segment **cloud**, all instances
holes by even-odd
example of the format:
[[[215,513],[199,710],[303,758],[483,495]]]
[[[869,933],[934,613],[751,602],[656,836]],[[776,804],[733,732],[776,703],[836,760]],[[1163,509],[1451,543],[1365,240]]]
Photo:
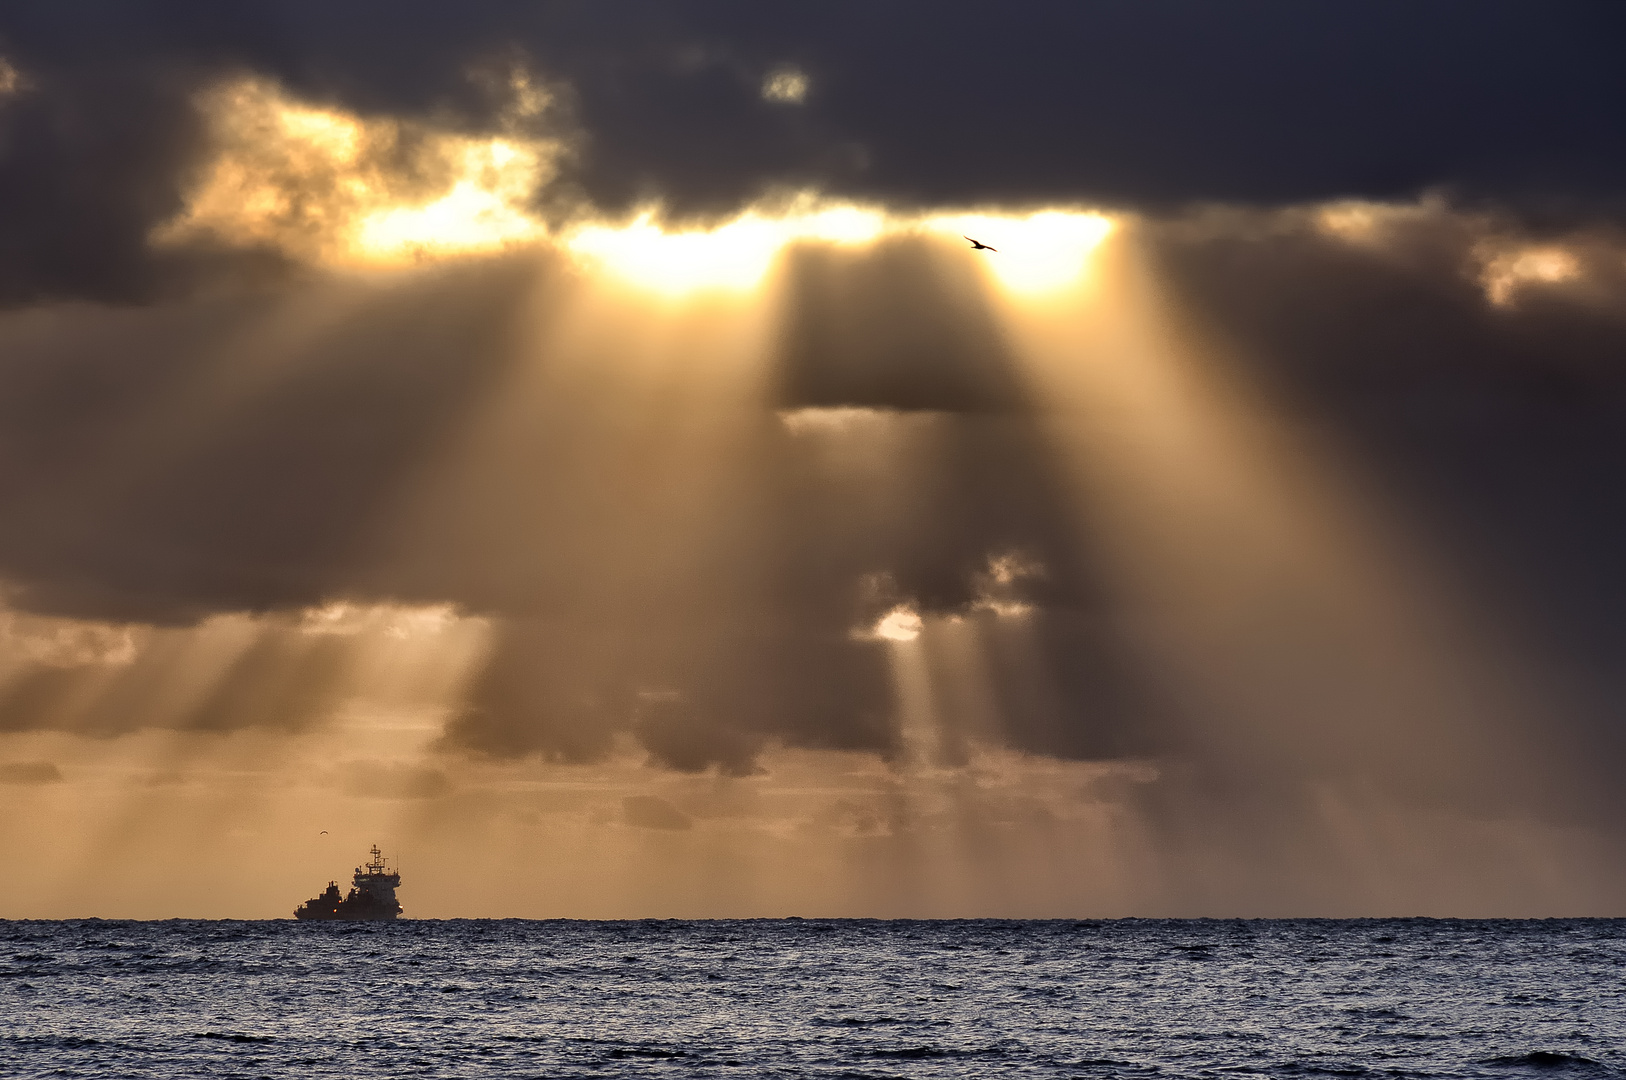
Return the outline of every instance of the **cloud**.
[[[39,308],[0,321],[5,457],[0,472],[0,569],[17,612],[6,625],[21,666],[1,686],[7,727],[115,732],[155,723],[208,730],[252,726],[304,731],[334,715],[352,640],[394,640],[478,614],[491,635],[442,740],[449,752],[603,762],[630,745],[661,768],[749,775],[768,745],[903,754],[906,703],[895,647],[919,645],[937,657],[925,677],[956,745],[978,739],[1075,759],[1208,753],[1143,640],[1156,618],[1126,601],[1098,534],[1109,507],[1084,505],[1051,436],[1062,406],[1040,398],[1010,330],[959,252],[908,234],[870,246],[793,252],[767,305],[776,314],[755,396],[704,415],[726,456],[696,456],[649,424],[631,441],[623,424],[640,389],[614,350],[618,325],[577,321],[591,286],[563,251],[468,260],[373,282],[319,278],[274,289],[133,308]],[[1574,731],[1608,758],[1617,738],[1595,715],[1614,687],[1605,658],[1615,634],[1611,407],[1620,342],[1621,245],[1604,226],[1551,230],[1437,204],[1339,204],[1272,211],[1209,210],[1129,224],[1125,243],[1147,252],[1201,336],[1229,342],[1225,363],[1346,443],[1519,624],[1536,628],[1583,693]],[[158,719],[148,687],[167,627],[222,626],[248,612],[272,612],[212,694]],[[1504,300],[1484,277],[1499,251],[1571,252],[1573,276],[1521,279]],[[714,390],[705,344],[674,356],[665,425]],[[979,635],[986,658],[968,683],[957,636]]]
[[[61,783],[64,779],[60,769],[53,763],[44,761],[26,762],[0,763],[0,784],[25,785],[39,785]]]
[[[0,370],[6,465],[0,465],[0,496],[8,515],[0,530],[0,577],[13,582],[15,604],[32,610],[105,619],[184,623],[216,612],[316,606],[347,591],[346,553],[379,505],[512,357],[503,345],[519,298],[547,264],[494,261],[379,289],[358,282],[144,308],[44,308],[0,324],[7,361]]]
[[[337,768],[341,789],[345,795],[381,799],[436,799],[453,791],[452,782],[444,772],[434,768],[368,761],[347,762]]]
[[[1511,709],[1546,751],[1564,758],[1582,746],[1566,793],[1530,794],[1546,784],[1533,752],[1525,776],[1505,776],[1504,800],[1532,797],[1563,817],[1588,800],[1614,804],[1612,775],[1626,750],[1626,735],[1609,704],[1621,692],[1617,668],[1607,657],[1621,637],[1619,613],[1626,585],[1610,552],[1619,547],[1626,510],[1608,464],[1624,451],[1619,427],[1626,323],[1618,314],[1626,289],[1626,245],[1613,224],[1534,228],[1506,215],[1462,212],[1426,203],[1340,211],[1329,229],[1327,210],[1214,214],[1153,227],[1157,263],[1194,337],[1220,340],[1229,363],[1357,471],[1358,483],[1442,559],[1430,584],[1472,598],[1487,640],[1499,637],[1511,659],[1475,676],[1488,687],[1509,676],[1523,685],[1524,699],[1483,703],[1481,739],[1493,740],[1488,713]],[[1563,713],[1563,735],[1533,733],[1538,717],[1551,707]],[[1498,275],[1512,261],[1540,252],[1538,271]]]
[[[518,70],[508,78],[512,102],[493,122],[497,134],[473,136],[389,117],[362,117],[293,100],[278,86],[249,76],[213,86],[199,95],[198,107],[207,120],[210,158],[187,194],[185,211],[154,229],[153,240],[161,249],[198,241],[236,248],[266,248],[300,260],[361,265],[499,250],[536,240],[545,230],[532,213],[532,204],[553,173],[562,143],[515,130],[520,117],[528,120],[546,109],[547,97]]]
[[[123,666],[133,661],[137,651],[138,628],[127,625],[112,625],[95,621],[31,616],[0,610],[0,655],[11,661],[54,668],[70,668],[90,666]]]
[[[189,627],[68,619],[0,611],[0,733],[57,731],[106,738],[153,729],[221,734],[251,728],[287,734],[329,727],[358,708],[435,713],[437,688],[457,681],[461,666],[479,655],[484,623],[443,607],[372,606],[359,613],[351,606],[341,622],[328,607],[275,615],[218,614]]]
[[[144,300],[198,283],[201,275],[241,274],[251,278],[273,269],[265,259],[199,251],[165,258],[147,247],[150,227],[181,209],[180,181],[202,144],[202,131],[190,108],[185,89],[159,79],[129,78],[110,72],[79,76],[41,73],[33,90],[0,98],[0,197],[9,205],[29,207],[29,213],[9,215],[0,230],[0,305],[71,296],[123,301]]]
[[[806,98],[810,83],[805,73],[793,66],[784,66],[773,69],[763,80],[762,93],[764,100],[782,104],[802,104]]]
[[[655,201],[679,216],[725,216],[781,188],[901,206],[1087,204],[1146,209],[1218,201],[1273,205],[1353,197],[1394,201],[1439,186],[1562,215],[1614,211],[1626,158],[1597,144],[1595,132],[1619,127],[1626,87],[1610,50],[1622,16],[1600,5],[1505,6],[1369,3],[1331,13],[1273,1],[1238,11],[1167,2],[1072,10],[1033,4],[999,19],[922,4],[760,11],[725,0],[696,5],[546,6],[515,12],[453,15],[427,3],[357,4],[340,13],[302,1],[121,11],[85,1],[8,12],[0,26],[8,64],[31,88],[0,103],[0,196],[32,213],[9,218],[0,237],[0,301],[55,295],[138,300],[236,275],[284,273],[278,256],[317,208],[355,202],[333,191],[257,220],[266,248],[252,258],[203,244],[152,252],[146,239],[194,202],[188,235],[205,241],[232,193],[263,182],[287,140],[247,147],[240,124],[229,157],[245,170],[233,178],[220,173],[219,107],[227,87],[268,86],[313,108],[367,118],[370,146],[369,185],[411,189],[466,168],[497,138],[556,182],[537,199],[551,217],[586,209],[616,217]],[[482,216],[485,235],[509,235],[528,220],[516,201],[524,184],[471,182],[441,216]],[[331,170],[299,168],[305,196]],[[389,226],[398,241],[414,228],[403,218]],[[573,153],[534,152],[565,138]],[[520,94],[509,73],[529,72]]]
[[[72,665],[47,662],[9,668],[0,682],[0,731],[69,731],[106,737],[150,727],[218,732],[256,726],[285,732],[306,729],[330,719],[338,703],[336,691],[346,656],[332,645],[306,646],[285,633],[257,631],[248,620],[226,616],[201,631],[154,631],[146,627],[107,627],[107,634],[129,634],[132,643],[118,665],[95,661]]]
[[[9,631],[19,663],[0,687],[7,728],[115,733],[136,726],[307,731],[333,717],[352,638],[391,634],[381,611],[468,613],[489,621],[490,638],[439,745],[476,756],[604,762],[630,747],[662,769],[750,776],[768,747],[861,750],[899,762],[915,752],[909,716],[934,710],[942,722],[933,760],[962,763],[978,741],[1074,759],[1224,758],[1213,732],[1257,709],[1285,726],[1286,703],[1215,706],[1168,680],[1148,643],[1192,612],[1138,607],[1103,536],[1112,508],[1084,499],[1057,432],[1125,418],[1075,415],[1042,385],[1012,321],[1030,294],[911,213],[853,208],[869,233],[775,232],[766,201],[752,204],[753,279],[718,303],[759,312],[763,329],[736,384],[717,358],[739,341],[699,315],[685,334],[637,336],[659,306],[640,307],[529,198],[554,185],[613,206],[579,171],[601,133],[565,155],[513,77],[441,112],[351,88],[317,98],[307,77],[214,72],[142,84],[183,148],[151,166],[176,186],[129,217],[132,283],[206,240],[220,257],[310,262],[299,277],[231,283],[132,308],[82,302],[32,305],[0,319],[0,576],[17,611],[59,623]],[[1442,198],[1394,203],[1349,199],[1268,209],[1213,205],[1164,215],[1032,217],[1033,229],[1092,222],[1067,250],[1074,297],[1093,289],[1083,256],[1106,237],[1145,258],[1195,342],[1221,342],[1204,361],[1346,448],[1500,610],[1534,637],[1532,679],[1574,686],[1570,736],[1607,762],[1623,741],[1604,717],[1616,680],[1604,659],[1617,638],[1616,499],[1609,484],[1626,247],[1609,222],[1453,204]],[[336,273],[379,212],[431,207],[466,180],[538,229],[521,252],[480,241],[448,261],[373,276]],[[166,716],[138,689],[154,663],[143,634],[268,618],[212,690]],[[86,77],[23,58],[38,87],[5,108],[67,109]],[[763,73],[727,49],[663,56],[659,79]],[[1337,644],[1293,641],[1293,682],[1350,678]],[[519,188],[485,172],[498,146],[533,148]],[[547,83],[550,100],[585,125],[588,84]],[[812,58],[797,61],[820,82],[798,113],[845,92]],[[652,216],[626,234],[668,238]]]
[[[8,60],[4,56],[0,56],[0,99],[25,92],[29,85],[27,78]]]
[[[0,16],[0,201],[0,293],[0,732],[30,758],[151,738],[292,747],[409,713],[430,757],[410,763],[359,745],[307,772],[348,797],[460,804],[490,775],[539,803],[537,776],[620,776],[599,809],[653,781],[674,798],[626,796],[618,824],[673,833],[738,813],[771,832],[840,836],[908,867],[909,845],[949,836],[985,857],[1018,832],[1042,848],[1080,822],[1133,822],[1112,836],[1173,882],[1215,882],[1213,896],[1259,896],[1265,870],[1343,884],[1328,837],[1357,850],[1394,821],[1436,838],[1620,834],[1626,510],[1620,491],[1626,254],[1619,197],[1626,160],[1595,133],[1619,128],[1626,95],[1615,9],[1583,5],[1038,5],[995,16],[939,6],[553,5],[510,11],[282,3],[30,6]],[[739,808],[801,761],[794,809]],[[45,760],[0,766],[6,783],[49,783],[61,772]]]
[[[627,824],[640,828],[662,830],[687,830],[692,828],[692,819],[663,798],[657,796],[643,795],[634,795],[623,798],[623,818]]]
[[[904,236],[857,251],[812,246],[791,252],[787,266],[779,380],[780,403],[786,410],[854,407],[953,412],[1019,410],[1028,404],[1006,344],[1001,338],[974,268],[934,257],[933,242]]]
[[[754,772],[756,755],[769,739],[820,748],[887,750],[895,741],[892,695],[883,658],[875,648],[811,626],[787,626],[777,634],[762,635],[717,622],[678,621],[662,625],[595,626],[586,620],[555,622],[509,621],[503,628],[489,663],[472,691],[470,709],[447,726],[446,745],[500,757],[535,755],[563,762],[602,762],[618,751],[618,737],[630,738],[657,765],[691,773],[714,769],[727,776]]]
[[[1613,225],[1531,233],[1510,220],[1459,213],[1439,206],[1382,211],[1381,235],[1354,238],[1321,229],[1310,214],[1262,214],[1203,231],[1171,225],[1157,242],[1160,263],[1193,320],[1224,334],[1237,361],[1282,396],[1304,421],[1331,428],[1415,512],[1430,516],[1465,560],[1459,565],[1505,599],[1549,609],[1539,622],[1595,641],[1610,636],[1618,576],[1603,553],[1616,542],[1619,502],[1604,464],[1620,450],[1614,418],[1626,372],[1618,362],[1626,331],[1618,304],[1626,292],[1626,243]]]

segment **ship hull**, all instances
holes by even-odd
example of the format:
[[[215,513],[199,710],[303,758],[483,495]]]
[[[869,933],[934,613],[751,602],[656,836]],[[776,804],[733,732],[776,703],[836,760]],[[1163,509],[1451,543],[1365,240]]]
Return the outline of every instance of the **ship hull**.
[[[320,910],[313,911],[302,908],[293,913],[296,919],[302,921],[395,921],[399,916],[393,912],[340,912]]]

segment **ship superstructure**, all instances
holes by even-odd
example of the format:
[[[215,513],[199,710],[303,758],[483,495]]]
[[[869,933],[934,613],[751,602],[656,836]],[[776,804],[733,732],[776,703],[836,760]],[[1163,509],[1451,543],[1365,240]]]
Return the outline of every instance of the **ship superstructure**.
[[[352,887],[347,895],[341,897],[338,882],[332,881],[321,895],[308,901],[295,911],[295,918],[301,920],[394,921],[403,911],[394,893],[401,883],[399,871],[389,870],[378,846],[374,845],[370,849],[371,859],[366,865],[355,868]]]

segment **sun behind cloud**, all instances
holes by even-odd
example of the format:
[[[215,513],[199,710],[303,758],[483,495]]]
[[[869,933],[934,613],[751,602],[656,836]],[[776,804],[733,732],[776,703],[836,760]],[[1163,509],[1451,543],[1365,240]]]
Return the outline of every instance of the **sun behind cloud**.
[[[850,205],[819,205],[809,196],[776,213],[754,208],[710,229],[668,229],[659,224],[655,209],[648,209],[626,224],[588,224],[566,235],[565,246],[606,271],[643,288],[669,295],[705,289],[743,290],[754,288],[761,282],[778,252],[791,243],[812,241],[839,244],[864,244],[881,237],[887,222],[880,210]]]
[[[1113,220],[1098,212],[1056,207],[1020,212],[922,212],[830,199],[813,190],[771,193],[728,218],[705,225],[673,224],[656,202],[626,218],[603,219],[589,211],[561,229],[551,228],[536,210],[567,149],[562,141],[526,134],[527,121],[546,111],[548,96],[520,74],[510,78],[510,103],[495,132],[472,134],[390,116],[364,116],[296,98],[272,81],[245,77],[215,86],[197,100],[215,150],[195,179],[182,213],[156,229],[151,238],[159,246],[206,244],[274,250],[298,261],[337,268],[387,268],[547,242],[564,248],[587,268],[667,298],[710,290],[747,291],[759,287],[781,250],[798,243],[863,245],[900,234],[932,236],[959,245],[964,233],[991,240],[987,269],[1004,288],[1021,293],[1056,291],[1079,280],[1092,251],[1113,230]],[[771,77],[763,92],[774,101],[798,101],[807,88],[804,74],[784,68]]]

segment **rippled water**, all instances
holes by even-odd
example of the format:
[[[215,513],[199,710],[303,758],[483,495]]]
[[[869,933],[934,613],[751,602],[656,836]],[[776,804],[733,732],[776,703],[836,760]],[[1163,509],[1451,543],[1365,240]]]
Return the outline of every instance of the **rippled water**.
[[[536,1077],[540,1076],[915,1077],[1279,1076],[1592,1077],[1626,1075],[1626,920],[1496,921],[1214,921],[1002,922],[757,921],[655,922],[410,921],[389,925],[270,922],[91,922],[0,922],[0,1074],[8,1076]]]

